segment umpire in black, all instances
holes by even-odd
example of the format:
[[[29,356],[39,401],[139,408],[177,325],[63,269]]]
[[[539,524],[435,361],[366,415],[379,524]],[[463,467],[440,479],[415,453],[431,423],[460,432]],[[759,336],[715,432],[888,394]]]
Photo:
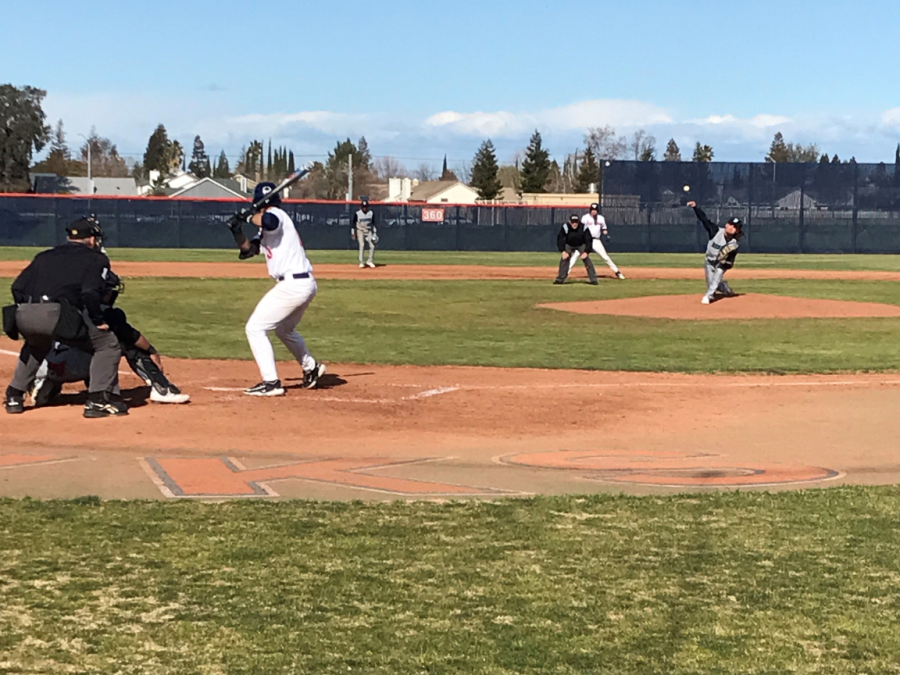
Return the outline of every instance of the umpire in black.
[[[563,284],[569,273],[569,258],[573,255],[579,255],[587,270],[590,284],[599,285],[595,268],[589,254],[592,250],[592,237],[590,232],[585,228],[577,214],[571,214],[568,223],[563,224],[557,236],[557,246],[561,256],[557,278],[554,280],[554,284]]]
[[[127,414],[128,408],[121,398],[118,383],[118,366],[122,352],[118,340],[105,322],[101,302],[108,289],[106,280],[110,272],[110,261],[101,250],[102,230],[95,218],[82,218],[67,227],[67,243],[40,253],[11,285],[15,306],[13,322],[11,308],[4,309],[4,330],[13,337],[17,333],[25,340],[12,380],[7,389],[4,403],[7,414],[23,413],[25,395],[33,386],[38,369],[55,341],[92,353],[88,398],[84,410],[84,417],[93,418]]]

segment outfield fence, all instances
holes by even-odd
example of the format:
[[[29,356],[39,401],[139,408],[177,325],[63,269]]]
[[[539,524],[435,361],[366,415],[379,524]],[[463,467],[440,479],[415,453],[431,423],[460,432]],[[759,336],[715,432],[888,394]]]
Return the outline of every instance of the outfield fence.
[[[718,223],[737,215],[746,222],[743,251],[773,253],[900,253],[900,169],[894,165],[848,164],[761,164],[615,161],[603,164],[601,180],[603,209],[612,233],[611,251],[631,252],[691,252],[705,249],[706,235],[685,203],[694,198]],[[64,226],[89,212],[100,218],[109,247],[182,248],[227,248],[235,245],[225,223],[241,204],[239,200],[102,197],[58,195],[0,195],[0,245],[52,246],[64,240]],[[588,207],[569,206],[373,204],[382,249],[394,250],[554,251],[556,233],[572,212],[581,213]],[[350,222],[357,203],[309,201],[289,201],[284,204],[309,249],[343,249],[357,246],[350,238]],[[433,222],[437,210],[442,220]]]

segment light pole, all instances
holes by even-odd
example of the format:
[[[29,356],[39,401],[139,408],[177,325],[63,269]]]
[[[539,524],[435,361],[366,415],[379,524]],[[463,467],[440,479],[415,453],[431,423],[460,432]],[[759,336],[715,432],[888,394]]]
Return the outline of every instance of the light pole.
[[[92,178],[91,145],[91,140],[87,137],[82,134],[77,134],[86,140],[87,148],[87,175],[89,183],[89,192],[92,197],[94,193],[94,186]]]

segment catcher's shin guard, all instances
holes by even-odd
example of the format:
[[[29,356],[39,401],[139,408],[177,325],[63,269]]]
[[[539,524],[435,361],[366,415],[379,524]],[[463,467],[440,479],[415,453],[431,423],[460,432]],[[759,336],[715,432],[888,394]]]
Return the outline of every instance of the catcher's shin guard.
[[[162,393],[172,389],[178,392],[178,388],[173,385],[150,357],[149,353],[136,347],[133,347],[125,350],[125,356],[129,365],[135,373],[146,383]]]

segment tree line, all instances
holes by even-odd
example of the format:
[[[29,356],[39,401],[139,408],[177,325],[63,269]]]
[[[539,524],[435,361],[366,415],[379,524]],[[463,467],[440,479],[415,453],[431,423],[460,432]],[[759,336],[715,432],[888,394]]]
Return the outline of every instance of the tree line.
[[[171,176],[183,169],[198,177],[229,178],[238,173],[254,180],[280,180],[294,171],[299,164],[291,149],[257,140],[242,148],[236,165],[232,168],[224,149],[212,160],[199,134],[194,139],[189,160],[179,140],[170,139],[163,123],[150,134],[142,159],[130,166],[113,143],[93,130],[73,154],[68,145],[62,119],[51,129],[41,105],[47,92],[33,87],[0,86],[0,107],[5,133],[0,135],[0,191],[21,191],[29,189],[29,173],[50,173],[66,176],[125,177],[131,175],[150,184],[153,191],[161,194]],[[533,133],[526,149],[506,165],[500,165],[491,139],[480,144],[472,160],[449,169],[446,156],[439,174],[426,162],[411,172],[397,159],[388,156],[373,158],[364,136],[355,143],[348,138],[337,142],[324,161],[314,162],[309,178],[298,185],[293,192],[303,198],[338,199],[345,197],[351,166],[355,195],[365,194],[372,185],[393,177],[411,176],[423,180],[462,180],[476,189],[483,200],[496,199],[506,187],[521,193],[562,192],[595,193],[606,162],[616,160],[657,161],[657,139],[642,128],[630,136],[618,135],[612,126],[590,127],[583,136],[583,147],[565,156],[561,163],[551,157],[538,130]],[[780,131],[774,137],[764,161],[768,163],[802,162],[841,163],[839,158],[820,151],[816,144],[787,143]],[[689,162],[712,162],[715,152],[709,144],[695,143]],[[674,137],[667,142],[660,159],[665,162],[685,161]],[[31,166],[33,156],[46,148],[50,149],[43,160]],[[900,172],[900,148],[898,144],[895,164]]]

